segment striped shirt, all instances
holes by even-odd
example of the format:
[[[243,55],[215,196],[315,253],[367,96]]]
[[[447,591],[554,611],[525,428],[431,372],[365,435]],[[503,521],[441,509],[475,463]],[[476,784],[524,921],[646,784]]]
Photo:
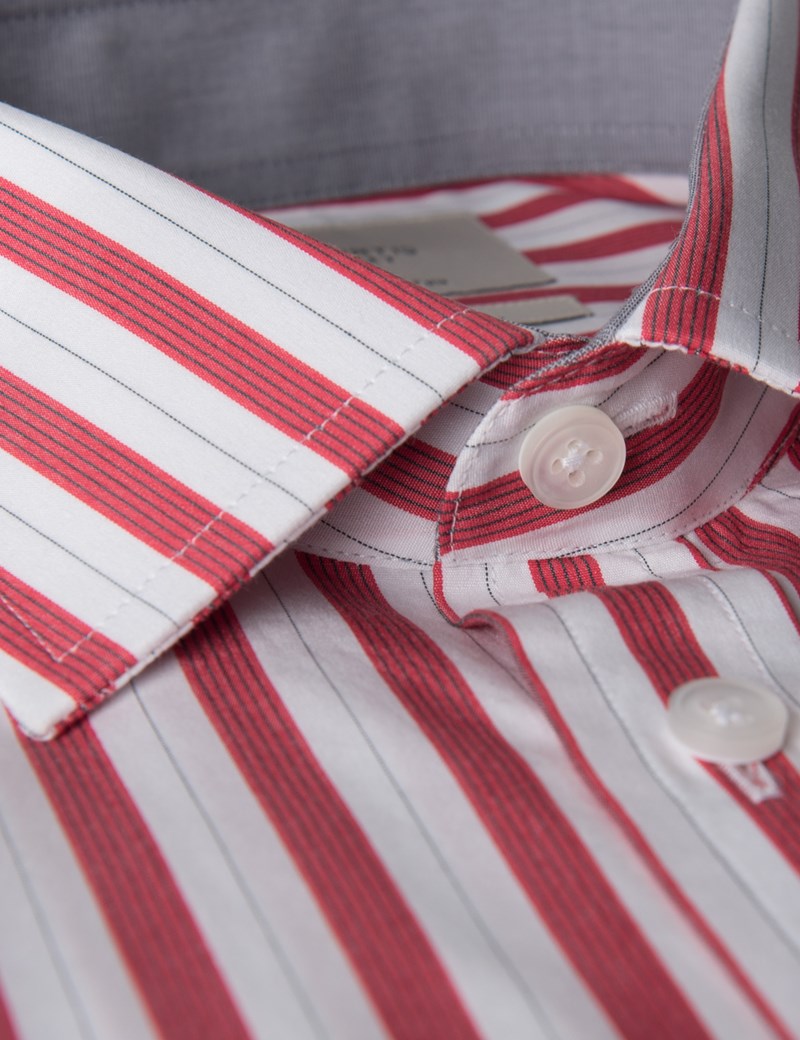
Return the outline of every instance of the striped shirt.
[[[800,639],[800,412],[800,16],[791,0],[744,0],[702,122],[689,180],[651,175],[523,176],[259,214],[244,211],[76,133],[0,104],[0,698],[8,711],[0,720],[0,1040],[275,1037],[360,1039],[800,1038]],[[467,212],[553,276],[555,285],[457,299],[439,296],[312,238],[301,229],[335,221],[413,218]],[[719,677],[749,682],[781,699],[794,717],[782,749],[765,760],[735,766],[695,759],[667,733],[667,700],[681,683]],[[627,462],[613,490],[571,511],[539,502],[519,475],[519,447],[542,416],[574,404],[600,409],[625,437]],[[574,295],[591,313],[545,330],[490,317],[481,306],[557,293]]]

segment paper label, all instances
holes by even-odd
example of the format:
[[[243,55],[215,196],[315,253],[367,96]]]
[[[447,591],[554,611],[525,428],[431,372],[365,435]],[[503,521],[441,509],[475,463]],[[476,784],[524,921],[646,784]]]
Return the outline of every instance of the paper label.
[[[472,215],[449,215],[430,218],[310,227],[302,228],[307,234],[417,284],[443,295],[457,297],[527,289],[547,284],[553,280],[547,272],[518,253]]]
[[[549,273],[517,252],[477,218],[468,213],[393,221],[362,221],[302,228],[305,233],[414,283],[446,296],[461,298],[502,292],[531,290],[554,281]],[[592,314],[575,297],[555,292],[539,298],[475,304],[476,309],[514,323],[536,325],[578,318]]]
[[[569,294],[562,294],[535,298],[483,304],[479,303],[472,305],[475,309],[510,322],[521,324],[539,325],[587,316],[592,313],[578,300]]]

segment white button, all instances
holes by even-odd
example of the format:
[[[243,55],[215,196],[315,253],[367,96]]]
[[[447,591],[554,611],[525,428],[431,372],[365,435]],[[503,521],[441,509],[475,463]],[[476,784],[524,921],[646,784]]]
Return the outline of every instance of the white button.
[[[560,509],[575,509],[593,503],[608,493],[618,480],[625,464],[626,450],[624,438],[611,419],[599,409],[582,404],[558,409],[544,416],[527,434],[520,450],[519,467],[522,479],[535,496],[545,505]]]
[[[780,698],[768,690],[726,678],[705,678],[686,683],[676,688],[670,696],[668,708],[668,725],[672,735],[697,758],[713,762],[740,764],[761,761],[778,752],[784,743],[788,721],[788,710]]]

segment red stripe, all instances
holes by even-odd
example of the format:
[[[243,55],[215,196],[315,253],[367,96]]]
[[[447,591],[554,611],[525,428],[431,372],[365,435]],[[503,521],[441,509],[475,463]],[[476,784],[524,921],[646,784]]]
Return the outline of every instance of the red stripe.
[[[505,742],[456,668],[425,632],[394,611],[382,595],[369,569],[335,561],[306,557],[302,561],[305,570],[351,628],[370,661],[438,751],[467,796],[530,899],[576,969],[624,1036],[650,1038],[656,1021],[669,1035],[706,1036],[703,1028],[559,808],[519,754]],[[624,974],[617,969],[620,963],[636,964],[636,970]]]
[[[620,828],[666,894],[716,956],[734,982],[782,1040],[793,1040],[793,1036],[754,986],[747,972],[743,970],[666,868],[620,802],[604,784],[584,753],[572,730],[564,719],[552,694],[543,683],[533,667],[518,633],[508,619],[490,611],[475,611],[468,617],[468,627],[488,627],[505,637],[513,654],[527,678],[533,694],[542,707],[580,774],[590,790]]]
[[[478,312],[464,311],[462,305],[407,282],[366,262],[268,218],[241,208],[222,199],[217,200],[248,219],[268,229],[275,236],[283,239],[428,330],[436,329],[436,335],[459,349],[482,367],[489,364],[508,353],[533,341],[530,332]]]
[[[717,674],[703,651],[682,610],[673,596],[663,585],[652,582],[630,586],[608,587],[596,593],[613,618],[630,652],[643,668],[664,702],[675,687],[689,680]]]
[[[0,447],[154,549],[212,585],[217,592],[229,590],[246,580],[254,565],[271,552],[272,545],[249,526],[221,512],[219,508],[93,424],[8,371],[0,367],[0,401],[4,420],[0,428]]]
[[[775,572],[786,577],[800,594],[800,538],[784,529],[755,520],[734,507],[695,530],[695,535],[723,562],[736,566],[746,566]]]
[[[2,991],[0,991],[0,1040],[17,1040],[17,1034],[13,1026],[10,1013],[6,1005]]]
[[[366,491],[396,507],[428,520],[436,520],[449,478],[456,461],[455,457],[416,438],[412,437],[385,460],[359,485]]]
[[[656,206],[672,210],[680,209],[677,205],[643,191],[629,182],[627,186],[630,190],[623,189],[618,180],[615,185],[596,183],[597,192],[591,190],[592,186],[588,179],[580,185],[575,185],[575,179],[565,177],[562,182],[560,178],[553,181],[555,190],[535,198],[522,201],[506,208],[481,215],[480,219],[490,228],[503,228],[538,219],[574,206],[602,199],[608,199],[641,205]],[[676,231],[680,228],[680,222],[671,221]],[[636,212],[631,206],[629,211],[633,217]],[[601,178],[594,178],[595,183]]]
[[[481,216],[481,220],[490,228],[502,228],[534,220],[574,206],[599,199],[609,199],[640,205],[656,206],[673,210],[680,208],[675,204],[658,197],[621,178],[590,176],[582,178],[559,177],[552,180],[554,190],[539,196]],[[681,224],[672,222],[676,231]],[[630,212],[635,215],[635,211],[631,206]]]
[[[529,572],[538,591],[552,598],[578,591],[597,588],[604,584],[601,570],[596,560],[588,555],[557,559],[532,559],[528,561]]]
[[[796,42],[795,63],[795,75],[791,122],[791,132],[792,146],[795,168],[795,176],[800,187],[800,26]],[[800,313],[798,313],[798,338],[800,338]]]
[[[795,469],[800,470],[800,437],[793,440],[789,446],[787,452],[787,457],[791,462]]]
[[[0,179],[0,254],[110,318],[293,439],[305,444],[354,477],[383,454],[404,434],[396,423],[164,272],[105,236],[7,181]]]
[[[598,593],[615,622],[629,650],[647,675],[655,690],[665,704],[675,687],[690,680],[718,674],[703,650],[686,616],[674,596],[662,585],[650,582],[634,586],[607,588]],[[794,869],[800,872],[800,778],[788,759],[780,753],[769,760],[769,768],[782,791],[781,797],[754,804],[715,764],[701,763],[754,821]]]
[[[727,373],[716,366],[706,364],[679,394],[677,414],[674,419],[632,435],[626,440],[627,456],[623,473],[613,490],[596,503],[571,512],[571,516],[590,513],[653,485],[675,471],[702,442],[716,419],[722,399]],[[534,498],[516,470],[484,484],[458,492],[447,492],[439,524],[440,552],[445,553],[539,530],[563,520],[565,512],[544,505]]]
[[[552,343],[549,348],[537,352],[540,368],[543,360],[547,362],[548,370],[540,375],[534,373],[532,378],[520,383],[504,394],[504,401],[533,395],[539,388],[550,388],[564,390],[576,387],[585,387],[623,374],[642,360],[646,352],[644,348],[637,348],[626,345],[610,345],[600,348],[597,354],[583,354],[576,360],[555,370],[551,365],[556,358]],[[559,353],[573,353],[582,346],[580,341],[571,340],[571,349],[562,350],[559,346]]]
[[[670,242],[676,237],[681,227],[680,221],[655,221],[637,225],[556,246],[549,246],[525,251],[524,255],[537,263],[552,263],[599,259]]]
[[[587,201],[587,196],[582,193],[570,191],[553,191],[508,207],[504,209],[481,215],[480,219],[486,226],[495,229],[517,225],[524,222],[531,221],[574,206]]]
[[[534,183],[552,186],[557,189],[583,195],[589,198],[604,198],[650,205],[663,205],[674,206],[673,202],[666,202],[663,198],[619,174],[580,174],[568,176],[558,174],[549,176],[534,176],[529,179]]]
[[[295,861],[392,1036],[406,1040],[428,1037],[477,1038],[477,1033],[427,939],[368,840],[311,750],[263,669],[231,607],[225,605],[180,644],[176,654],[201,705]]]
[[[642,328],[644,338],[655,343],[677,343],[700,353],[712,349],[726,260],[733,204],[731,155],[725,108],[724,87],[725,75],[721,72],[710,104],[700,146],[695,193],[681,236],[655,283],[646,305]]]
[[[482,382],[505,390],[504,399],[510,400],[529,395],[552,380],[561,388],[588,384],[621,374],[639,361],[643,355],[643,350],[626,346],[606,346],[599,352],[592,355],[590,364],[585,355],[578,362],[566,363],[565,359],[577,352],[583,344],[581,340],[570,338],[544,343],[529,352],[513,356],[480,377]],[[545,369],[547,374],[539,376]]]
[[[86,624],[4,569],[0,567],[0,647],[11,656],[67,693],[85,707],[91,706],[112,689],[120,676],[135,664],[135,658],[123,648],[98,632],[90,630]]]
[[[564,359],[575,353],[581,343],[574,338],[567,337],[553,341],[546,341],[527,352],[514,355],[506,359],[496,366],[481,375],[479,381],[508,391],[523,379],[529,379],[537,375],[542,368],[564,363]],[[566,364],[564,370],[569,370]]]
[[[432,574],[433,596],[434,603],[441,614],[452,624],[457,625],[462,622],[462,617],[453,608],[450,604],[445,593],[443,568],[441,560],[437,560],[433,565]],[[487,588],[488,586],[488,572],[487,574]]]
[[[751,479],[747,489],[748,492],[758,486],[776,463],[785,454],[791,456],[796,447],[798,432],[800,428],[800,403],[791,412],[783,427],[773,443],[758,469]]]
[[[170,1040],[194,1040],[201,1036],[237,1039],[248,1035],[219,971],[162,855],[130,795],[89,724],[68,729],[57,741],[44,744],[19,738],[56,813],[159,1033]]]
[[[766,767],[780,791],[780,797],[766,799],[755,806],[746,796],[725,774],[713,767],[709,771],[715,773],[720,783],[757,824],[761,830],[796,872],[800,872],[800,775],[789,759],[784,754],[778,754],[770,759]]]

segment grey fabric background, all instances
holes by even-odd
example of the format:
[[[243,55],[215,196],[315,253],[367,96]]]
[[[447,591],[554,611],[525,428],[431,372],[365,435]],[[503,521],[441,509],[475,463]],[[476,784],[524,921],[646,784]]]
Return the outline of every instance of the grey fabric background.
[[[451,180],[513,173],[585,170],[686,171],[693,137],[732,20],[734,0],[463,0],[425,4],[422,0],[105,0],[0,0],[0,99],[88,133],[247,206],[266,206]]]

